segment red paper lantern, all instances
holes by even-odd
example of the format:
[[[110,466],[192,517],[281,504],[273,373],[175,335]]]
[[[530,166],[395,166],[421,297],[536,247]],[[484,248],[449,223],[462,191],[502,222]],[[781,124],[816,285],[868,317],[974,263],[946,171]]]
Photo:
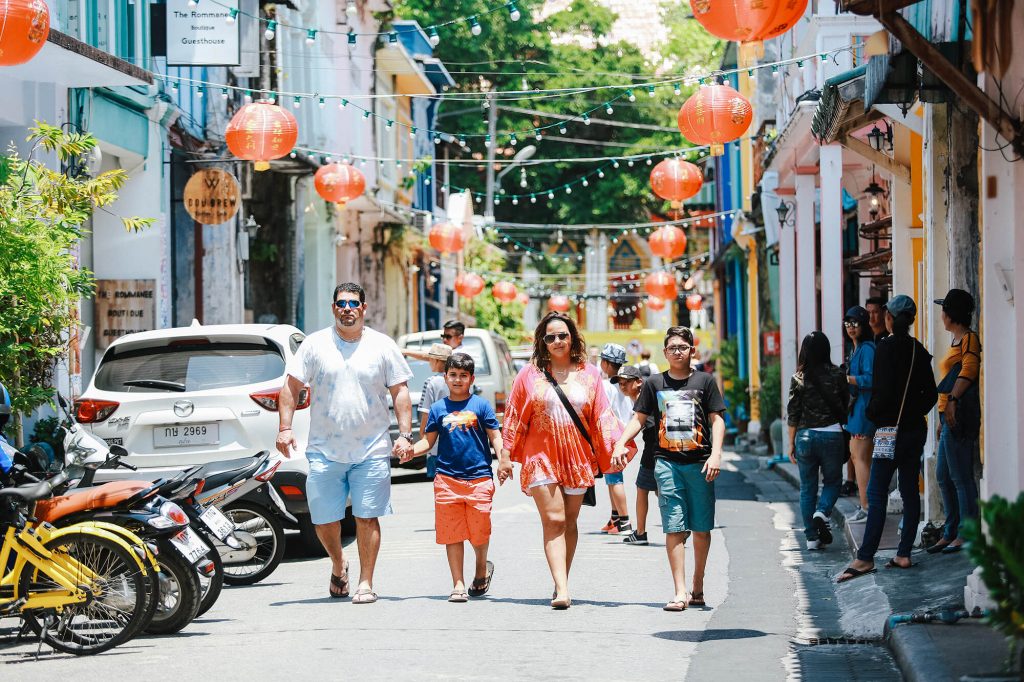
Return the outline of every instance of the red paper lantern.
[[[694,312],[698,311],[702,309],[702,296],[698,294],[692,294],[686,297],[686,305],[687,309]]]
[[[261,172],[270,168],[269,161],[289,154],[298,139],[297,120],[290,112],[274,104],[262,101],[244,105],[234,116],[227,126],[225,136],[228,148],[238,158],[254,161],[254,169]]]
[[[515,285],[510,282],[498,282],[493,285],[492,290],[492,294],[495,299],[504,303],[508,303],[516,300],[518,293]]]
[[[661,271],[657,271],[647,275],[644,284],[647,293],[658,298],[665,300],[674,300],[677,296],[677,286],[675,278],[667,272]]]
[[[747,130],[751,124],[753,113],[751,104],[744,96],[728,85],[718,85],[703,86],[682,105],[677,118],[678,127],[686,139],[696,144],[710,146],[710,153],[715,156],[724,154],[724,145],[741,137]]]
[[[806,10],[807,0],[690,0],[691,8],[695,19],[710,33],[725,40],[748,43],[763,41],[782,34],[791,29]]]
[[[694,335],[693,340],[693,346],[697,348],[700,344],[700,337]]]
[[[648,240],[652,253],[664,259],[673,260],[683,255],[686,251],[687,241],[685,233],[679,228],[675,226],[665,226],[658,229],[649,236]]]
[[[460,273],[455,280],[455,289],[460,296],[467,298],[473,298],[480,294],[483,290],[485,285],[483,278],[474,273]]]
[[[655,166],[650,175],[650,184],[652,189],[657,196],[670,201],[676,206],[680,202],[695,196],[701,189],[703,182],[703,176],[701,170],[696,165],[679,158],[670,158],[662,161]]]
[[[530,298],[525,292],[521,292],[517,294],[516,301],[524,306],[530,304]]]
[[[43,47],[48,37],[50,29],[50,14],[47,4],[41,0],[0,0],[0,66],[10,66],[22,64],[32,59]]]
[[[319,168],[314,177],[314,183],[317,193],[328,202],[339,203],[343,204],[362,195],[365,190],[365,178],[362,172],[349,164],[332,163]]]
[[[442,253],[455,253],[461,251],[465,244],[464,237],[462,229],[446,222],[434,225],[428,234],[428,241],[432,247]]]
[[[567,312],[570,307],[570,302],[567,296],[561,295],[555,295],[549,298],[548,307],[551,311],[560,312]]]
[[[656,311],[660,311],[664,309],[666,305],[665,300],[654,296],[649,296],[646,301],[646,305],[649,310]]]

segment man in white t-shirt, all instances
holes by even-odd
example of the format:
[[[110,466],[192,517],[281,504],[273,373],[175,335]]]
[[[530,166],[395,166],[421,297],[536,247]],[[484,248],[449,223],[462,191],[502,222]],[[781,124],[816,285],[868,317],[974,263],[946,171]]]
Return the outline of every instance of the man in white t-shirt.
[[[297,395],[307,383],[311,389],[310,430],[306,452],[310,470],[306,486],[311,518],[319,538],[333,562],[329,594],[336,599],[349,596],[348,566],[343,556],[339,522],[344,518],[347,499],[351,496],[360,560],[360,578],[352,603],[365,604],[378,600],[373,588],[373,574],[380,545],[379,517],[391,513],[390,501],[391,483],[390,455],[400,457],[411,451],[412,437],[411,429],[412,406],[407,384],[412,374],[393,339],[365,326],[365,291],[356,283],[343,283],[335,289],[333,307],[335,325],[308,335],[286,368],[288,377],[279,399],[280,424],[276,447],[287,457],[297,445],[291,427]],[[393,445],[389,439],[390,411],[386,397],[390,391],[401,435]]]

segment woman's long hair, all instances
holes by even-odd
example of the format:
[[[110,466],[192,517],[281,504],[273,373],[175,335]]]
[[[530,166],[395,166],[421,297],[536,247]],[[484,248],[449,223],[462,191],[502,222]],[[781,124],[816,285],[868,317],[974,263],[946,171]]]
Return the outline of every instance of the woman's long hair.
[[[569,316],[559,312],[550,312],[541,319],[534,332],[534,341],[532,361],[537,367],[543,369],[550,365],[550,355],[543,338],[547,331],[548,324],[553,321],[561,321],[566,325],[570,334],[570,359],[573,363],[582,364],[586,359],[586,352],[585,341],[574,321]]]
[[[828,337],[820,331],[813,331],[802,340],[798,358],[798,371],[805,376],[833,367],[831,360],[831,347]]]

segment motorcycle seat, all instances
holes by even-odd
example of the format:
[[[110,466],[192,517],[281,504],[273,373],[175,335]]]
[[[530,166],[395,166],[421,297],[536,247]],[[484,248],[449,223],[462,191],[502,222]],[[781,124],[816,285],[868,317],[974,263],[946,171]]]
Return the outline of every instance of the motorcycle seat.
[[[243,480],[251,477],[258,471],[266,457],[265,454],[243,458],[213,462],[203,466],[194,476],[205,479],[204,490],[211,490],[230,483],[236,479]]]
[[[152,487],[152,483],[141,481],[115,481],[98,486],[76,490],[68,494],[38,501],[35,508],[34,516],[42,521],[55,522],[62,518],[75,513],[97,509],[114,507],[130,499],[140,493]]]

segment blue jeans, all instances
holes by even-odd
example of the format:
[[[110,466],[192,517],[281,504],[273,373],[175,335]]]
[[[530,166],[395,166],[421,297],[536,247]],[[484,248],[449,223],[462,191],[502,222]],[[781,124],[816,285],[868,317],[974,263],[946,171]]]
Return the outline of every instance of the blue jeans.
[[[899,429],[895,446],[895,457],[891,459],[872,458],[870,476],[867,490],[868,512],[862,544],[857,553],[857,558],[862,561],[873,562],[885,526],[889,488],[893,475],[898,471],[898,487],[903,503],[903,514],[901,534],[897,556],[910,558],[920,516],[919,480],[921,465],[921,457],[927,436],[927,427]]]
[[[946,520],[943,538],[947,541],[955,540],[961,533],[964,521],[977,518],[979,514],[978,503],[978,492],[974,474],[973,458],[976,441],[972,439],[962,439],[955,436],[946,421],[944,415],[940,415],[941,428],[937,458],[937,480],[946,514]]]
[[[844,458],[845,438],[841,432],[816,431],[811,429],[802,429],[797,432],[795,440],[795,450],[800,476],[800,506],[805,528],[805,537],[809,540],[818,540],[818,532],[813,528],[812,518],[816,511],[820,511],[829,517],[840,495]],[[821,494],[819,498],[819,469],[820,470]]]

